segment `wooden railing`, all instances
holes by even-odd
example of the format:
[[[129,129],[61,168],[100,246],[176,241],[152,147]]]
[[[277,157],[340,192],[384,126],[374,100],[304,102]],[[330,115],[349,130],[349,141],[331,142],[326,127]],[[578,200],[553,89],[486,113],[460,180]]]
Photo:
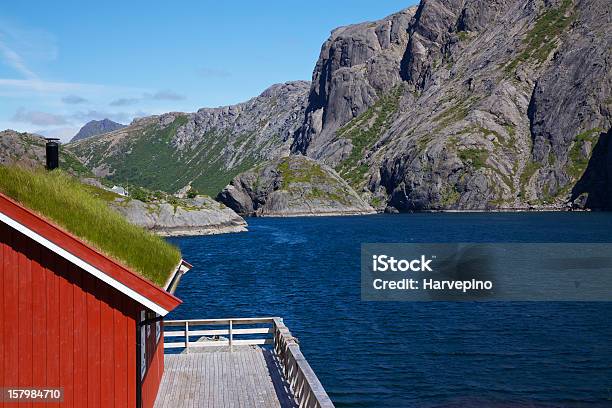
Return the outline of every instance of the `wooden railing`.
[[[274,318],[236,318],[234,319],[217,319],[164,321],[165,349],[199,347],[229,347],[231,352],[234,346],[263,345],[273,345]],[[167,338],[178,338],[183,338],[181,342],[167,342]],[[246,326],[250,328],[236,328],[236,326]]]
[[[300,407],[311,408],[333,408],[333,404],[316,375],[301,352],[298,344],[296,340],[291,334],[280,318],[274,318],[274,350],[276,355],[279,359],[285,377],[289,383],[291,389]]]
[[[283,375],[297,403],[300,408],[334,408],[333,404],[316,375],[301,352],[299,345],[281,319],[277,317],[268,317],[264,318],[243,318],[164,321],[164,349],[211,347],[228,347],[231,353],[235,346],[272,346],[272,350],[277,359]],[[183,341],[167,341],[178,338]]]

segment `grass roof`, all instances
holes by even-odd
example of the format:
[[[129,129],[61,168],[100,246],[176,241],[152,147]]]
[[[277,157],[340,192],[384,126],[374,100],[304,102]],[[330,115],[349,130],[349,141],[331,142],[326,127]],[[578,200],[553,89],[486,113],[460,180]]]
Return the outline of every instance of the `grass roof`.
[[[0,166],[0,191],[30,209],[60,226],[88,243],[100,251],[128,267],[159,286],[163,285],[181,259],[180,251],[173,245],[141,228],[130,223],[112,209],[101,199],[92,194],[91,187],[83,184],[73,177],[60,170],[50,172],[43,170],[31,170],[18,167],[10,167]]]

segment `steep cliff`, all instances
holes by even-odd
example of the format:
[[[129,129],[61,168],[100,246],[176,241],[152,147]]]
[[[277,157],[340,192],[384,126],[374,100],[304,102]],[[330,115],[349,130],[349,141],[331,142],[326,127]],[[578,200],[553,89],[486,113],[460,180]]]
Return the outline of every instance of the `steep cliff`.
[[[602,206],[601,198],[587,200],[585,187],[595,182],[580,182],[587,167],[603,167],[592,161],[604,160],[605,155],[593,156],[593,148],[602,144],[601,138],[611,128],[612,48],[611,2],[603,0],[521,0],[501,1],[479,0],[423,0],[417,8],[411,8],[377,22],[360,24],[335,30],[323,47],[315,69],[304,123],[296,133],[292,147],[293,153],[307,155],[331,165],[364,196],[398,210],[523,208],[530,206],[565,206],[572,201],[577,205]]]

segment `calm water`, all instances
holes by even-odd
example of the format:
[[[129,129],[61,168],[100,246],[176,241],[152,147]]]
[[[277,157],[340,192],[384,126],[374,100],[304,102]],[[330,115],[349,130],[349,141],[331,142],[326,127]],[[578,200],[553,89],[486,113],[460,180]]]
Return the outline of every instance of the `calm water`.
[[[303,351],[337,407],[561,407],[612,406],[612,303],[377,303],[360,301],[360,243],[365,242],[612,242],[612,214],[602,213],[517,214],[427,214],[333,218],[249,219],[250,233],[173,239],[195,268],[183,278],[176,294],[185,302],[169,318],[247,317],[272,315],[281,316],[300,343]]]

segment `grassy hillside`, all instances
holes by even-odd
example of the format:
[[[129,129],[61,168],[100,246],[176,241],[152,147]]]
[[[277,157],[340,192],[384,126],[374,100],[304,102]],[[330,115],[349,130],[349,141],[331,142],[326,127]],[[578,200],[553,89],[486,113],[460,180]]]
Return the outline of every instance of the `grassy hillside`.
[[[153,190],[162,190],[173,194],[189,185],[196,191],[214,197],[237,175],[262,162],[282,156],[282,152],[289,150],[290,138],[301,124],[311,84],[305,81],[293,81],[288,83],[272,85],[258,96],[239,104],[214,108],[203,108],[194,113],[174,112],[137,119],[126,128],[81,141],[70,143],[67,147],[72,151],[99,177],[107,177],[117,183],[141,186]]]
[[[19,167],[10,167],[0,166],[0,191],[84,240],[99,250],[129,267],[158,285],[163,285],[168,277],[180,260],[181,255],[178,249],[162,239],[151,234],[144,230],[129,223],[121,216],[108,208],[105,202],[91,192],[92,187],[83,185],[70,175],[62,171],[29,170]]]
[[[220,191],[238,174],[250,168],[261,160],[260,155],[261,149],[279,141],[271,140],[264,146],[255,146],[255,135],[247,133],[237,135],[222,131],[210,131],[203,134],[196,145],[178,149],[171,143],[179,128],[187,123],[188,119],[187,115],[178,115],[172,123],[163,128],[157,123],[151,123],[141,127],[131,127],[123,130],[127,135],[116,144],[112,145],[104,138],[69,145],[69,149],[81,157],[88,157],[88,167],[107,166],[111,171],[107,178],[119,184],[137,185],[153,190],[160,190],[173,193],[190,183],[194,190],[207,195],[214,196]],[[238,162],[234,160],[230,166],[226,164],[228,152],[240,151]]]

